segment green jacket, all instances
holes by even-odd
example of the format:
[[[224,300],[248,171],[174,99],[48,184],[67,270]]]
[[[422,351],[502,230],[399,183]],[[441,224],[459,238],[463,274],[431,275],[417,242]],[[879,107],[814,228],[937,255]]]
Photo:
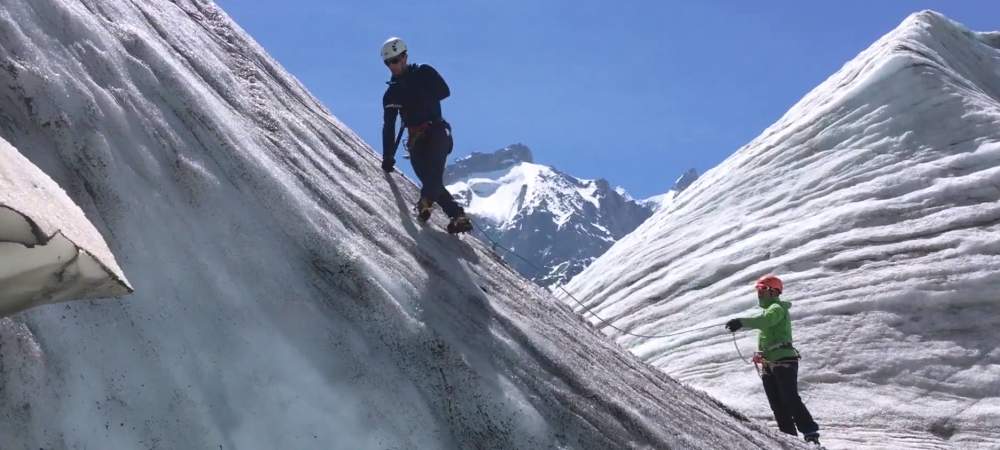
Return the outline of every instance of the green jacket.
[[[758,351],[763,352],[765,360],[774,361],[786,358],[798,357],[798,353],[794,348],[788,347],[776,348],[785,343],[792,344],[792,331],[789,310],[791,303],[775,298],[766,300],[759,300],[760,306],[765,310],[755,317],[739,319],[744,327],[760,330],[758,341]]]

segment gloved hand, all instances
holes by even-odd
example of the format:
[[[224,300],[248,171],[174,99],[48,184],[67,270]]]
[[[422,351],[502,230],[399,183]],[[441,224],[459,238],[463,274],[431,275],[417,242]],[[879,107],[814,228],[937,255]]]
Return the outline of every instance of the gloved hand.
[[[390,173],[394,171],[394,161],[390,160],[383,160],[382,165],[381,163],[382,170],[386,173]]]
[[[742,328],[742,322],[738,319],[733,319],[728,321],[725,325],[726,329],[730,331],[730,332],[734,332]]]

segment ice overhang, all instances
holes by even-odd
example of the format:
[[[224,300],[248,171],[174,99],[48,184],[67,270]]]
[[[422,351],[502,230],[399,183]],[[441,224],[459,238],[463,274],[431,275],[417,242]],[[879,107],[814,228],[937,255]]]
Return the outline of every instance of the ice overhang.
[[[25,158],[5,140],[0,139],[0,318],[39,305],[77,300],[121,296],[133,292],[131,287],[103,238],[83,212],[55,182]]]

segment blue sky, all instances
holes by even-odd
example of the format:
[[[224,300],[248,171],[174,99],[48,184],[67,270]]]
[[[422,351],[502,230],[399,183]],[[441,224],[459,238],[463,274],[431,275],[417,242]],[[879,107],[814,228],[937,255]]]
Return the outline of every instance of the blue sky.
[[[279,3],[254,0],[218,0],[218,4],[338,117],[380,152],[381,100],[389,74],[377,53],[386,37],[398,35],[408,42],[411,62],[428,63],[439,70],[451,87],[452,96],[443,103],[444,116],[453,124],[456,143],[453,159],[475,151],[492,151],[520,141],[533,149],[537,161],[581,178],[604,178],[627,189],[635,198],[663,193],[687,167],[703,172],[715,166],[774,122],[797,100],[914,11],[933,8],[977,31],[1000,30],[1000,1],[904,1],[900,0],[817,2],[787,1],[760,2],[732,1],[505,1],[459,0],[421,2],[371,0],[367,1],[285,0]]]

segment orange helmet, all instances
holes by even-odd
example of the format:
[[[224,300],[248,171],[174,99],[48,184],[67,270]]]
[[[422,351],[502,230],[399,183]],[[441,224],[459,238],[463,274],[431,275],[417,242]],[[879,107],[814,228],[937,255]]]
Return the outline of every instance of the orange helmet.
[[[774,275],[768,274],[769,275],[762,276],[756,283],[755,287],[757,290],[761,290],[765,288],[773,289],[779,293],[783,292],[783,283],[778,277]]]

